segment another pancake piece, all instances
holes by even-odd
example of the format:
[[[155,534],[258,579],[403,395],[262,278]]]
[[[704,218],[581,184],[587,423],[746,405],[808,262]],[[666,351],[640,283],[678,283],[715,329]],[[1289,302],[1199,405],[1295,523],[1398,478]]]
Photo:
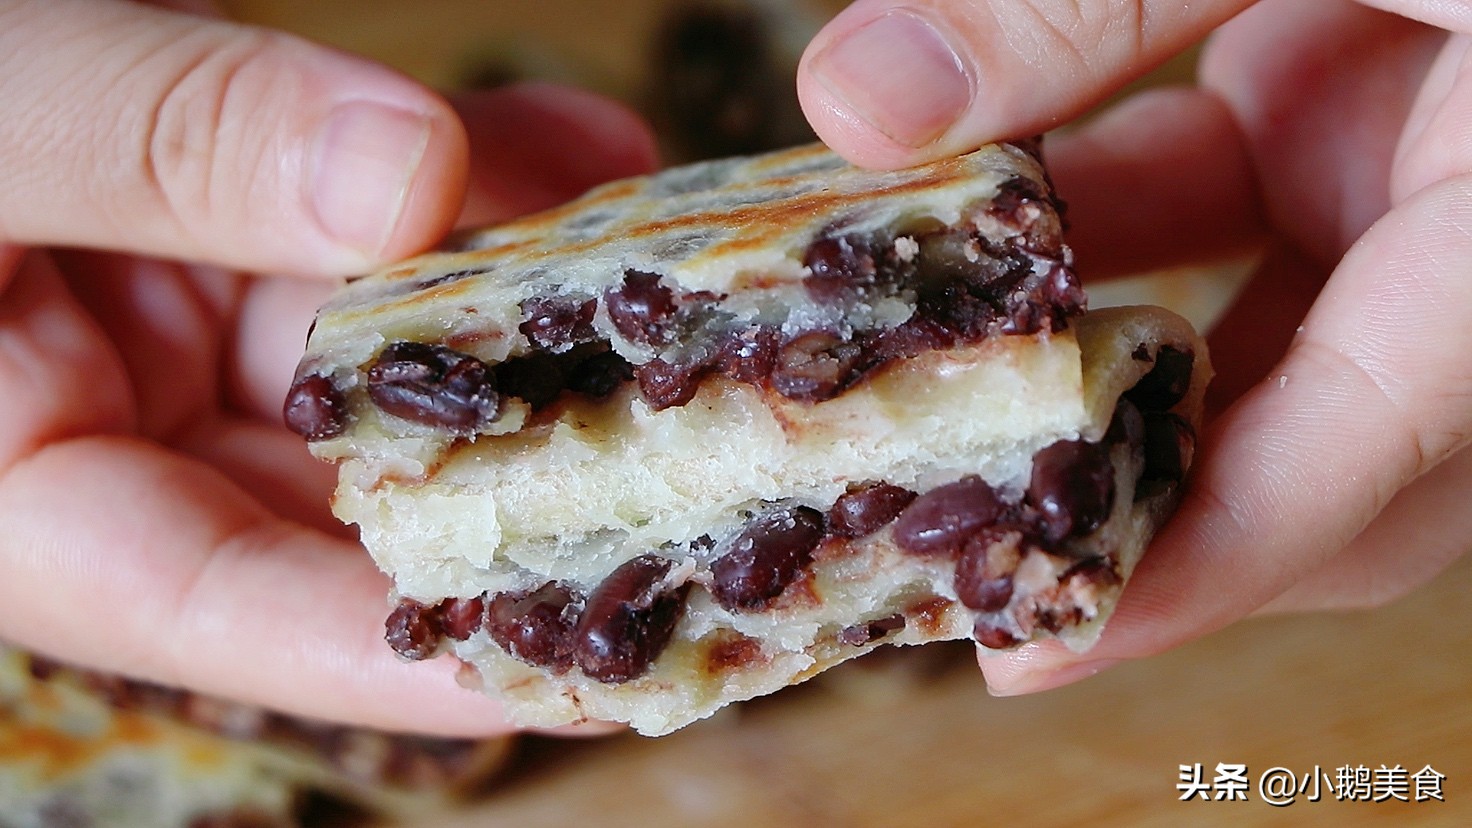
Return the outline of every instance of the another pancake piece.
[[[1183,320],[1154,308],[1088,314],[1036,146],[999,145],[925,167],[884,173],[854,169],[817,147],[685,167],[605,186],[568,205],[463,238],[456,250],[423,257],[351,284],[320,313],[286,406],[286,418],[319,456],[341,464],[335,513],[360,527],[363,541],[397,586],[387,637],[409,659],[452,651],[521,724],[550,725],[590,718],[628,721],[642,733],[663,734],[735,701],[774,691],[880,645],[972,636],[992,648],[1053,634],[1080,648],[1092,642],[1154,528],[1171,506],[1187,465],[1207,374],[1204,346]]]
[[[405,819],[454,802],[492,774],[509,754],[510,738],[475,741],[411,737],[291,718],[254,707],[68,666],[0,645],[0,826],[94,826],[112,828],[293,828],[306,812],[319,818],[341,815]]]

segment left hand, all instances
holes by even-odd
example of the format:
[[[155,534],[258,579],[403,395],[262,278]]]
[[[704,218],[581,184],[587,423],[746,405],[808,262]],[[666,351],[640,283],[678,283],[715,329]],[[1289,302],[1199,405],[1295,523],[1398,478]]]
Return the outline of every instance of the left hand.
[[[387,583],[349,531],[327,513],[334,477],[281,422],[282,403],[312,315],[342,275],[372,269],[435,244],[467,205],[473,221],[490,221],[558,203],[603,179],[644,172],[654,165],[653,139],[624,108],[582,92],[543,85],[505,88],[450,102],[385,67],[280,33],[224,22],[197,0],[147,4],[114,0],[0,0],[0,607],[0,639],[65,662],[328,720],[468,737],[510,730],[495,700],[457,687],[453,659],[403,665],[383,641]]]

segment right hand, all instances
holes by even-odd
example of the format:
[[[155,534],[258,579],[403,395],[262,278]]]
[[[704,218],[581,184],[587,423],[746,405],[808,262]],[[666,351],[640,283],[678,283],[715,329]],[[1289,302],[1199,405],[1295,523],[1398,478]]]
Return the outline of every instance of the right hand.
[[[875,167],[901,166],[962,152],[991,140],[1028,135],[1062,123],[1219,25],[1204,52],[1197,88],[1146,92],[1046,147],[1061,194],[1070,204],[1080,271],[1086,281],[1116,272],[1214,260],[1256,246],[1267,253],[1242,298],[1209,337],[1218,376],[1208,396],[1219,412],[1204,434],[1183,504],[1147,553],[1098,645],[1083,655],[1044,641],[981,662],[992,691],[1007,694],[1046,689],[1096,673],[1117,661],[1152,656],[1256,612],[1373,606],[1397,598],[1435,575],[1472,545],[1472,324],[1472,147],[1466,127],[1472,108],[1472,6],[1428,0],[1261,0],[1076,0],[858,0],[818,35],[804,60],[798,87],[817,132],[851,161]]]

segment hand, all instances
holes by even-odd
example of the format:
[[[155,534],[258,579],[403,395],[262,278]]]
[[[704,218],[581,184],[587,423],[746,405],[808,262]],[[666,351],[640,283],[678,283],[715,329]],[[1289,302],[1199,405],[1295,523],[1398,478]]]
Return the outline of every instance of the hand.
[[[1155,540],[1097,647],[1077,655],[1050,641],[980,661],[993,692],[1015,694],[1053,687],[1093,674],[1118,661],[1153,655],[1257,612],[1367,607],[1393,600],[1433,577],[1472,545],[1472,451],[1472,273],[1472,146],[1464,126],[1472,110],[1472,85],[1467,78],[1472,9],[1428,0],[1377,0],[1380,11],[1344,0],[1263,0],[1219,28],[1203,53],[1199,88],[1148,91],[1048,146],[1060,192],[1070,204],[1080,271],[1087,280],[1125,271],[1216,260],[1233,251],[1266,251],[1243,296],[1209,337],[1219,375],[1209,400],[1219,412],[1204,432],[1182,508]],[[964,150],[989,140],[1031,133],[1059,124],[1251,4],[1245,0],[1049,3],[970,0],[858,0],[817,37],[804,60],[798,87],[818,134],[857,163],[893,167]]]
[[[361,272],[432,245],[456,220],[469,182],[473,220],[492,220],[560,202],[602,179],[646,171],[654,164],[652,140],[632,114],[590,95],[546,86],[505,89],[466,98],[458,114],[439,96],[381,66],[284,35],[219,21],[199,2],[147,5],[113,0],[0,0],[0,607],[0,639],[67,661],[328,719],[425,732],[475,736],[507,729],[493,700],[457,689],[450,660],[402,665],[382,641],[388,582],[326,508],[334,474],[281,425],[281,404],[313,312],[341,275]],[[296,273],[296,280],[250,274]]]

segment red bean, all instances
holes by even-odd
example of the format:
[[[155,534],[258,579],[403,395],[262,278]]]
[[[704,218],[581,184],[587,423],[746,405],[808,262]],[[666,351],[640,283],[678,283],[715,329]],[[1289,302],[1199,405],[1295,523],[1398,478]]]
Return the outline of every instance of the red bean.
[[[811,564],[813,551],[821,540],[824,531],[822,514],[810,507],[773,509],[751,521],[736,538],[731,550],[713,563],[711,593],[720,605],[730,610],[749,610],[766,606],[784,591]]]
[[[634,368],[634,373],[639,385],[641,393],[652,408],[657,410],[684,405],[694,398],[704,377],[710,370],[710,366],[701,364],[694,365],[668,362],[662,359],[656,358]]]
[[[556,355],[544,352],[536,352],[525,356],[512,358],[494,367],[494,385],[504,395],[521,399],[534,410],[540,410],[555,401],[565,388],[565,382],[562,368],[566,354]]]
[[[1125,397],[1143,411],[1164,411],[1174,406],[1183,399],[1189,389],[1194,363],[1194,352],[1189,349],[1178,349],[1169,345],[1161,345],[1155,355],[1155,365],[1132,388],[1125,393]]]
[[[987,619],[980,619],[974,624],[973,636],[977,643],[986,648],[996,650],[1010,649],[1022,642],[1012,631]]]
[[[485,616],[486,630],[491,639],[516,658],[531,665],[564,672],[572,666],[573,634],[578,619],[579,597],[570,588],[555,582],[549,582],[535,590],[498,593],[489,601]]]
[[[481,628],[484,619],[485,603],[482,597],[445,599],[437,609],[445,636],[460,641],[465,641]]]
[[[310,441],[316,441],[336,437],[344,432],[349,421],[349,414],[344,396],[330,378],[317,374],[310,374],[297,380],[290,388],[283,407],[283,418],[288,428]]]
[[[592,323],[596,312],[597,300],[573,296],[545,296],[529,298],[521,303],[524,320],[517,329],[537,348],[560,351],[579,343],[593,341],[596,336]]]
[[[571,366],[566,372],[567,389],[594,399],[601,399],[614,392],[618,387],[634,378],[634,369],[624,358],[614,351],[609,350],[595,354]]]
[[[803,284],[811,298],[820,303],[839,303],[853,298],[875,283],[877,274],[876,249],[871,239],[857,234],[834,237],[824,237],[813,242],[804,254],[804,264],[810,272],[803,280]]]
[[[778,351],[770,379],[773,388],[787,398],[807,402],[818,402],[835,397],[855,380],[862,350],[858,343],[846,340],[835,332],[818,330],[800,334],[782,345]]]
[[[1023,542],[1016,532],[984,531],[965,542],[954,575],[954,589],[960,601],[969,608],[984,612],[996,612],[1006,607],[1011,599],[1014,587],[1014,576],[1021,559],[1021,551],[1018,547]]]
[[[1183,418],[1171,412],[1146,412],[1143,417],[1145,426],[1144,452],[1145,466],[1142,479],[1175,482],[1182,481],[1192,462],[1195,445],[1195,433],[1190,423]]]
[[[683,612],[688,585],[668,589],[663,583],[674,562],[648,553],[620,565],[590,594],[576,629],[573,660],[585,674],[601,682],[615,684],[625,682],[643,675],[670,642],[677,622]]]
[[[723,344],[718,358],[720,371],[738,381],[753,384],[762,382],[770,375],[775,365],[778,346],[778,332],[770,326],[751,326],[744,330],[733,332]]]
[[[904,551],[921,555],[949,554],[956,552],[967,538],[995,522],[1002,513],[1003,507],[994,490],[978,476],[972,475],[920,495],[901,512],[895,523],[894,534],[896,542]]]
[[[620,334],[632,342],[649,345],[665,345],[672,342],[677,331],[675,323],[678,308],[672,290],[662,285],[660,275],[630,270],[626,272],[622,286],[607,290],[604,299],[611,321]]]
[[[894,520],[916,497],[915,493],[901,487],[883,483],[873,483],[851,489],[837,499],[828,512],[827,523],[831,532],[839,537],[858,538],[871,534]]]
[[[396,342],[384,349],[368,372],[368,395],[379,408],[393,415],[426,425],[440,427],[459,434],[473,433],[499,416],[499,398],[490,369],[478,359],[443,346],[412,342]]]
[[[837,636],[838,642],[851,646],[862,646],[884,637],[891,633],[904,629],[906,622],[904,614],[896,614],[891,616],[864,623],[849,626],[842,629]]]
[[[1050,545],[1069,537],[1086,535],[1096,530],[1108,517],[1113,504],[1115,491],[1114,472],[1108,445],[1077,440],[1057,441],[1034,455],[1032,472],[1027,498],[1037,511],[1042,521],[1045,541]]]
[[[403,657],[413,660],[422,660],[433,656],[438,648],[443,631],[436,609],[409,598],[403,598],[387,618],[385,639],[393,649]]]

